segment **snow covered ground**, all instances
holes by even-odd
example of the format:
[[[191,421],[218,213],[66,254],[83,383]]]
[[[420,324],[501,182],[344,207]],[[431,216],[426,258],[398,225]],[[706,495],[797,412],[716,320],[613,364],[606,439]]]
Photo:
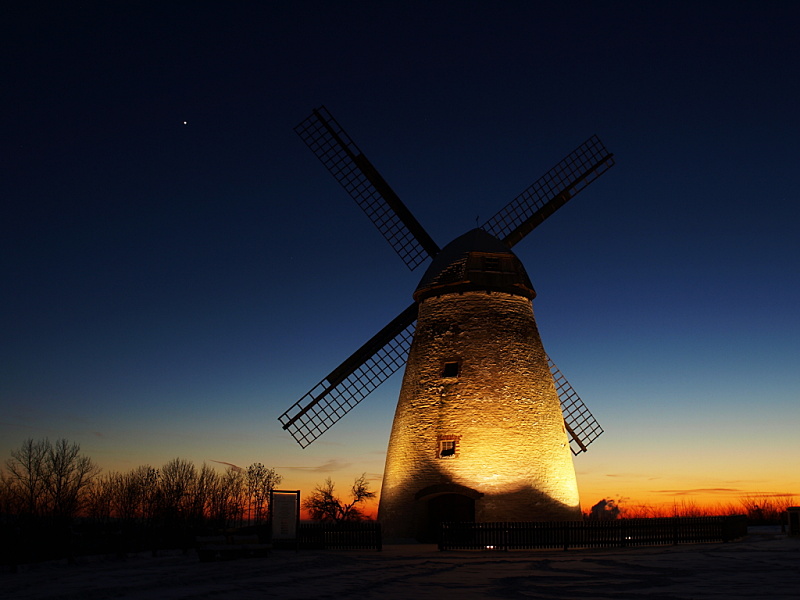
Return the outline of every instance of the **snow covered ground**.
[[[386,546],[382,552],[275,551],[270,557],[201,564],[194,553],[171,552],[155,558],[146,553],[126,558],[91,557],[69,566],[64,561],[22,566],[18,573],[0,573],[2,597],[17,600],[61,598],[86,600],[118,598],[131,599],[318,599],[331,598],[439,600],[459,598],[614,599],[800,599],[800,538],[788,538],[771,529],[752,530],[745,540],[731,543],[601,550],[490,552],[440,552],[431,545]]]

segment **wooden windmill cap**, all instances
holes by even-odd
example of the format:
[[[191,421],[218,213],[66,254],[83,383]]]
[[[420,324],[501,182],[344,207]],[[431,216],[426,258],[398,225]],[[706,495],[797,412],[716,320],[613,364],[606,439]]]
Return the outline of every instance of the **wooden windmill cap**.
[[[414,293],[414,298],[417,302],[433,296],[468,291],[499,291],[534,298],[536,293],[522,263],[504,243],[480,228],[476,228],[453,240],[438,253],[425,273]]]

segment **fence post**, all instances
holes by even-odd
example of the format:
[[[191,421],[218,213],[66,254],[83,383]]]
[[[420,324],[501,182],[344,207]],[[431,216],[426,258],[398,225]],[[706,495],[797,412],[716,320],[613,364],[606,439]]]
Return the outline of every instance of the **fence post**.
[[[678,545],[679,541],[679,517],[673,517],[673,545]]]

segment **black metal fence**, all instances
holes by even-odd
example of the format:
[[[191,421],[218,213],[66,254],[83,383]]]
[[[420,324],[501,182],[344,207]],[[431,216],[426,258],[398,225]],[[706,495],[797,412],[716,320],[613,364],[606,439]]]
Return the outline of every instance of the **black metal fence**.
[[[717,517],[626,519],[603,521],[477,523],[473,522],[443,523],[439,546],[440,550],[483,550],[596,548],[611,547],[664,545],[711,542],[725,542],[744,536],[747,532],[747,521],[745,516],[725,516]]]
[[[380,523],[376,521],[364,521],[362,522],[306,522],[300,523],[298,534],[298,544],[300,549],[353,550],[374,550],[381,551],[382,543]]]

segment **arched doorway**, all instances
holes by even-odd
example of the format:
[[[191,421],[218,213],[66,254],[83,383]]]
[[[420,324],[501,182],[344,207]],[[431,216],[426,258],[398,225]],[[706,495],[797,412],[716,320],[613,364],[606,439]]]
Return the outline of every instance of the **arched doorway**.
[[[442,522],[471,522],[475,521],[476,501],[482,494],[467,487],[450,484],[445,484],[430,487],[420,491],[415,497],[420,504],[417,539],[421,542],[433,543],[438,541]]]
[[[438,541],[438,536],[443,522],[474,522],[475,518],[475,500],[467,496],[453,493],[450,493],[432,497],[428,502],[428,516],[427,531],[433,539],[432,541]]]

